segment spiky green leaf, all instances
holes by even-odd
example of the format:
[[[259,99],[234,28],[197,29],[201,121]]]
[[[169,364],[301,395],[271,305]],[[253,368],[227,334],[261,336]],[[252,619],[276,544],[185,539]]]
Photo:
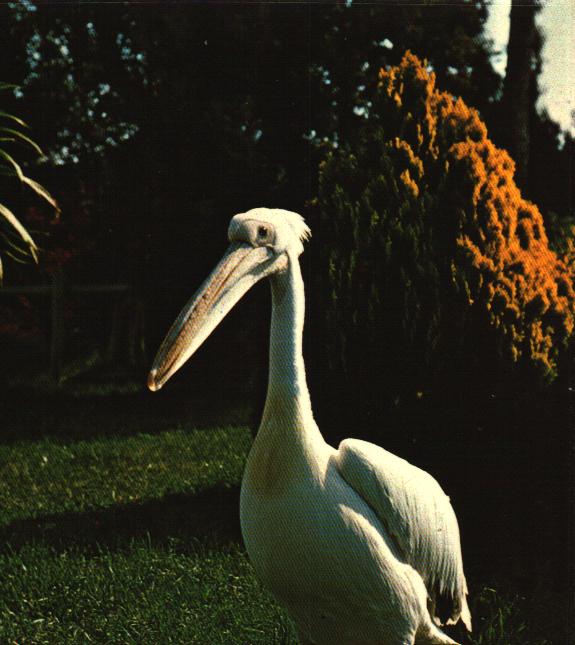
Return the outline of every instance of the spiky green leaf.
[[[11,120],[15,122],[19,125],[27,128],[29,127],[25,121],[14,115],[1,110],[0,111],[0,118],[10,119]]]
[[[22,239],[27,245],[30,253],[36,262],[38,259],[37,252],[38,250],[34,241],[28,232],[11,210],[2,204],[0,204],[0,214],[19,234]]]
[[[27,264],[26,260],[19,257],[11,252],[12,251],[5,250],[5,254],[9,257],[15,262],[19,264]]]
[[[20,181],[24,181],[25,176],[20,165],[16,161],[15,159],[4,150],[0,148],[0,155],[8,164],[13,170],[16,175]]]
[[[24,142],[30,146],[41,156],[44,154],[42,150],[31,138],[15,129],[6,127],[0,127],[0,131],[9,135],[19,140]]]
[[[27,185],[38,195],[46,201],[59,213],[60,209],[56,200],[42,185],[25,175],[20,165],[4,150],[0,149],[0,157],[4,158],[13,169],[15,174],[21,182]]]
[[[22,178],[22,182],[29,186],[35,192],[46,201],[55,209],[58,214],[60,213],[60,209],[58,204],[54,197],[40,184],[34,180],[25,176]]]
[[[7,248],[11,249],[15,253],[19,254],[22,256],[28,256],[29,254],[27,248],[23,247],[14,240],[12,239],[12,235],[16,236],[16,233],[8,234],[0,231],[0,237]],[[17,237],[18,241],[21,242],[21,238]],[[12,231],[12,229],[9,230]]]

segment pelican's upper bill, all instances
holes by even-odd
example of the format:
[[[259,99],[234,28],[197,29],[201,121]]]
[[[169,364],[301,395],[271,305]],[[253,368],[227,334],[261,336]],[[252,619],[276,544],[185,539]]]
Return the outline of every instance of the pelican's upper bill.
[[[234,216],[229,224],[228,237],[231,244],[218,265],[177,317],[158,351],[148,378],[148,387],[153,391],[160,389],[165,383],[194,353],[229,311],[252,286],[261,279],[286,269],[290,261],[295,262],[303,250],[303,242],[309,238],[310,230],[301,216],[294,212],[278,209],[257,208]]]

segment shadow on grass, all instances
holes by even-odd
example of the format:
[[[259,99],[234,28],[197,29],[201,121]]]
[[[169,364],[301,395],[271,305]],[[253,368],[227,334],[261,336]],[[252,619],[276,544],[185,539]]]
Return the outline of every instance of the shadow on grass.
[[[122,387],[108,387],[95,385],[79,390],[71,387],[49,388],[12,387],[6,390],[0,389],[0,418],[5,421],[0,434],[0,444],[9,444],[17,441],[49,438],[68,442],[108,436],[126,436],[141,433],[153,434],[183,426],[198,428],[233,425],[247,425],[251,420],[253,413],[241,392],[222,392],[216,401],[212,394],[184,387],[174,387],[155,395],[147,391],[142,385],[131,382]],[[225,407],[220,403],[226,401]]]
[[[97,510],[77,513],[51,514],[37,518],[16,521],[0,529],[0,540],[7,548],[17,549],[29,543],[43,542],[59,550],[75,546],[96,550],[102,546],[114,549],[121,549],[137,538],[148,537],[156,546],[175,542],[185,547],[186,542],[192,544],[199,540],[221,546],[241,542],[239,518],[239,488],[214,487],[195,494],[174,494],[139,504],[125,504]]]

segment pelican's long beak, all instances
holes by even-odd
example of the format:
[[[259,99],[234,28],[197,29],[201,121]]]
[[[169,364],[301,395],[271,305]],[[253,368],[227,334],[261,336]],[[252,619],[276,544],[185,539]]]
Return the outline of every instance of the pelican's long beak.
[[[148,388],[153,391],[160,389],[166,382],[195,352],[230,310],[253,285],[271,272],[273,261],[273,251],[264,247],[255,247],[242,243],[232,243],[218,265],[181,312],[162,343],[153,363],[148,379]]]

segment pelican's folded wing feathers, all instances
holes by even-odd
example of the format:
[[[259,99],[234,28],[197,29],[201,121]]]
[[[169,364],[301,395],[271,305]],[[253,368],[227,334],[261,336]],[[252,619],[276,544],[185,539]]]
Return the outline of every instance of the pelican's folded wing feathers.
[[[397,545],[405,560],[421,575],[429,594],[431,615],[438,623],[454,623],[460,618],[471,631],[471,620],[466,598],[467,587],[463,569],[458,523],[449,498],[431,475],[376,445],[356,439],[347,439],[340,444],[336,457],[337,466],[344,479],[364,500],[373,510]]]

